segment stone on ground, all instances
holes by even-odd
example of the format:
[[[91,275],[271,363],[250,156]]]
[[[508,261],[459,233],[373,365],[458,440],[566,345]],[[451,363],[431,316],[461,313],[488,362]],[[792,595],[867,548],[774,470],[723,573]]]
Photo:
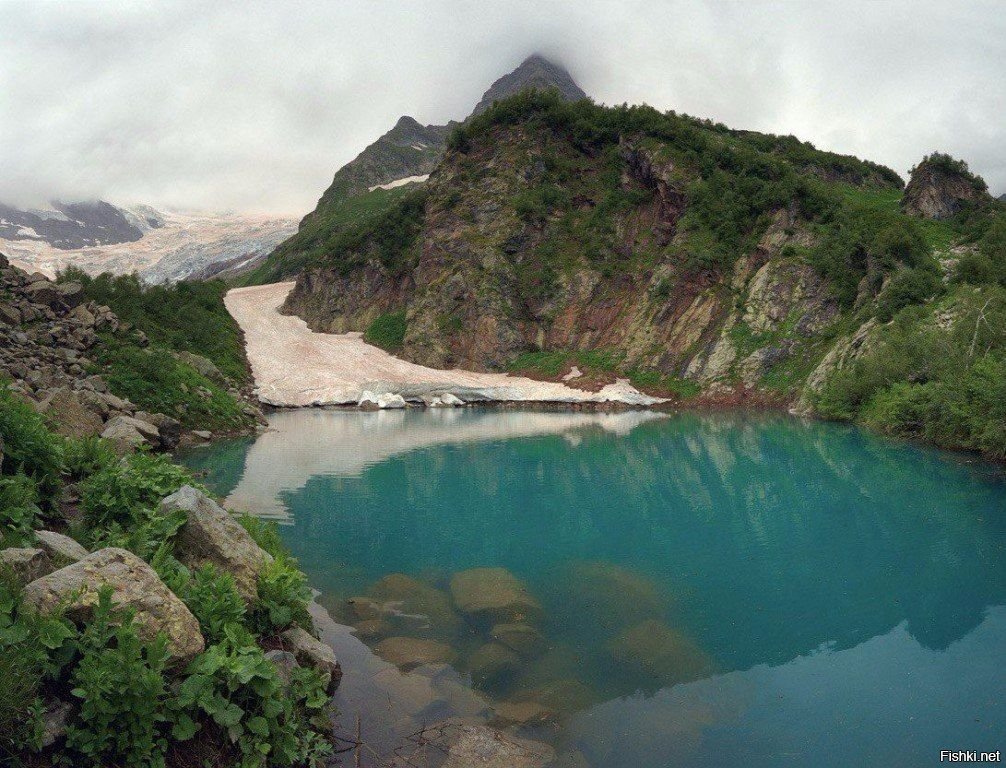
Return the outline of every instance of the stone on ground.
[[[180,663],[190,660],[205,648],[198,622],[183,602],[168,589],[149,565],[130,552],[117,548],[105,548],[91,554],[81,560],[33,581],[25,587],[23,597],[26,604],[43,614],[49,614],[63,605],[67,606],[67,616],[75,621],[85,622],[92,616],[100,588],[107,585],[112,588],[112,601],[115,605],[133,610],[135,623],[141,636],[147,640],[153,640],[159,632],[167,637],[168,652]]]
[[[39,410],[49,417],[58,433],[67,437],[89,437],[99,435],[103,430],[102,420],[68,387],[61,387],[49,393],[40,403]]]
[[[51,559],[61,559],[71,562],[79,561],[89,554],[88,550],[79,543],[70,537],[53,531],[39,530],[34,532],[39,547],[43,549]]]
[[[254,542],[250,534],[227,512],[206,495],[191,486],[183,486],[180,490],[161,501],[161,511],[165,513],[181,510],[188,520],[179,530],[175,540],[175,555],[186,567],[195,568],[211,563],[220,571],[232,575],[239,594],[249,603],[257,597],[257,576],[272,557]]]
[[[338,686],[342,676],[341,666],[337,660],[333,649],[300,627],[294,627],[282,633],[281,638],[286,648],[290,650],[300,664],[311,667],[324,675],[328,675],[328,693],[333,693]]]
[[[24,548],[20,547],[0,550],[0,565],[10,570],[19,584],[24,585],[52,572],[53,568],[50,559],[44,550],[39,548]]]

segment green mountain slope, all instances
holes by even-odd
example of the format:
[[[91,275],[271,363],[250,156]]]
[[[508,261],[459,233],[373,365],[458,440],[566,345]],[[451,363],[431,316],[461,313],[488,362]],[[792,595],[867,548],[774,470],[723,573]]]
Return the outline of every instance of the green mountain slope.
[[[942,156],[929,157],[915,172],[915,197],[952,202],[953,213],[936,220],[902,202],[903,184],[895,172],[876,164],[819,150],[794,138],[757,134],[645,107],[607,108],[531,91],[499,103],[452,132],[444,158],[422,189],[404,193],[392,206],[316,251],[285,306],[321,331],[367,330],[375,323],[395,327],[399,355],[435,367],[518,370],[551,377],[577,366],[590,382],[623,374],[656,393],[700,393],[705,400],[767,402],[813,408],[834,370],[851,366],[901,316],[969,303],[976,282],[992,304],[1004,256],[995,236],[1003,207],[984,192],[963,196],[960,180],[935,173]],[[861,417],[858,403],[829,409],[835,416]],[[915,382],[922,373],[906,370],[902,375]],[[993,339],[981,351],[997,354]]]

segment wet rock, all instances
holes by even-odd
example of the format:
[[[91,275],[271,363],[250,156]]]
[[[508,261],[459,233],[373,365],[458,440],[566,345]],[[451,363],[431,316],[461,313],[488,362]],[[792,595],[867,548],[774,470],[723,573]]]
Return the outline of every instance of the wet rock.
[[[0,564],[11,571],[19,584],[24,585],[34,581],[52,572],[53,568],[51,561],[44,550],[39,548],[28,548],[20,547],[0,550]]]
[[[375,600],[368,597],[360,596],[356,596],[350,598],[345,601],[345,613],[351,622],[364,621],[379,619],[383,616],[385,612],[382,604]]]
[[[338,686],[342,676],[341,666],[337,660],[333,649],[300,627],[294,627],[282,633],[281,638],[287,648],[292,652],[299,663],[313,668],[324,675],[328,675],[328,684],[327,689],[330,694],[334,692]]]
[[[490,632],[490,636],[501,644],[523,657],[528,658],[535,656],[544,648],[544,639],[538,630],[527,624],[504,623],[495,625]]]
[[[419,716],[440,704],[447,706],[429,677],[411,673],[404,673],[394,668],[384,668],[372,676],[373,682],[389,699],[397,707],[402,708],[412,716]]]
[[[357,637],[366,642],[373,642],[390,635],[394,631],[389,623],[383,619],[379,618],[357,621],[353,626]]]
[[[46,530],[39,530],[34,532],[38,544],[53,561],[61,559],[68,562],[76,562],[86,557],[90,553],[81,544],[66,535]]]
[[[615,662],[636,667],[653,677],[660,684],[674,683],[698,679],[712,672],[711,659],[688,638],[681,633],[655,620],[647,620],[627,630],[614,639],[608,647]]]
[[[376,645],[374,650],[380,657],[404,670],[410,670],[421,665],[443,662],[450,663],[454,660],[455,653],[449,645],[426,639],[398,636],[384,639]]]
[[[102,420],[80,398],[70,387],[61,387],[49,393],[41,400],[39,410],[47,416],[58,433],[67,437],[87,437],[99,435],[103,429]]]
[[[519,623],[530,617],[538,617],[542,608],[529,593],[524,584],[505,568],[476,568],[457,573],[450,580],[450,590],[454,603],[460,611],[474,618],[499,623]]]
[[[520,668],[520,659],[512,650],[498,643],[489,643],[480,647],[469,657],[467,665],[475,684],[483,686],[491,686],[499,683],[514,675]]]
[[[493,705],[493,717],[490,724],[503,726],[510,725],[540,725],[554,721],[558,717],[556,712],[535,701],[513,702],[503,701]]]
[[[233,577],[239,594],[249,603],[256,598],[258,575],[272,557],[257,545],[248,532],[227,512],[202,492],[190,486],[183,486],[180,490],[164,499],[159,507],[164,514],[180,510],[185,514],[187,520],[175,537],[175,555],[186,567],[195,568],[208,563]]]
[[[449,639],[456,635],[463,624],[453,609],[449,597],[442,591],[404,574],[389,574],[374,584],[369,591],[370,595],[382,604],[381,612],[409,625],[412,633],[428,634],[439,639]]]
[[[449,749],[443,768],[543,768],[555,760],[555,751],[549,746],[541,742],[524,739],[482,725],[464,725],[459,728],[460,733],[457,739]]]
[[[190,660],[204,649],[204,641],[197,621],[183,602],[168,589],[149,565],[128,551],[117,548],[106,548],[91,554],[79,561],[33,581],[25,587],[23,597],[26,604],[43,614],[48,614],[63,605],[67,605],[67,616],[76,621],[88,621],[97,602],[99,589],[106,585],[112,587],[112,603],[133,610],[139,633],[148,641],[161,632],[167,637],[169,653],[181,664]]]

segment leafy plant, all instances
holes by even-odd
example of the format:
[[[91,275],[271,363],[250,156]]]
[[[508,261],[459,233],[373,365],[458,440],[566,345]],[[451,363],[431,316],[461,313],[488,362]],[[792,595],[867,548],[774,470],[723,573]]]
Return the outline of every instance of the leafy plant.
[[[264,567],[259,576],[257,586],[257,597],[249,617],[249,625],[257,632],[263,634],[272,634],[288,627],[295,622],[309,628],[312,624],[307,608],[311,595],[306,583],[306,576],[297,569],[293,560],[286,556],[276,557]]]
[[[41,511],[38,505],[38,494],[35,481],[22,474],[11,476],[0,476],[0,546],[14,546],[35,529]]]
[[[227,629],[241,624],[246,612],[245,604],[235,586],[233,578],[228,574],[218,572],[210,563],[201,567],[194,572],[190,581],[180,594],[186,604],[199,622],[204,637],[211,643],[219,642],[224,639]]]
[[[132,622],[132,614],[113,607],[110,586],[100,590],[93,618],[80,637],[81,660],[71,675],[72,695],[81,701],[77,720],[67,730],[67,747],[80,755],[87,764],[98,766],[115,764],[163,766],[167,745],[164,724],[167,720],[166,704],[169,693],[164,673],[168,659],[167,641],[162,635],[149,644],[141,641]]]
[[[384,314],[376,318],[368,327],[364,335],[364,340],[391,353],[402,348],[407,328],[406,314],[403,310]]]
[[[5,474],[16,474],[20,472],[30,477],[37,485],[42,504],[50,503],[59,487],[64,458],[64,444],[62,439],[48,429],[43,418],[29,405],[8,389],[4,380],[0,377],[0,438],[3,442],[4,463],[0,469]]]
[[[178,742],[190,739],[208,722],[210,727],[224,734],[240,753],[240,765],[244,768],[267,765],[317,765],[330,752],[329,745],[310,728],[312,715],[320,712],[328,703],[321,677],[312,670],[299,668],[292,671],[289,689],[285,688],[274,665],[270,663],[244,630],[232,625],[224,629],[223,638],[194,660],[186,671],[187,677],[178,689],[172,735]]]

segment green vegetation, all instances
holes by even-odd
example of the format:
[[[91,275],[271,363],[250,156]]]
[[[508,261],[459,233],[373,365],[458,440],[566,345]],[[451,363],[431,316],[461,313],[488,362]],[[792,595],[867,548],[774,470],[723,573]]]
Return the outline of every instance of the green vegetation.
[[[336,196],[330,203],[320,204],[317,210],[304,219],[297,234],[282,243],[261,265],[234,281],[240,285],[254,285],[270,283],[289,278],[308,266],[323,262],[327,256],[343,248],[351,248],[354,242],[358,243],[363,233],[372,231],[375,221],[401,203],[408,205],[415,192],[409,185],[388,190],[380,189],[349,197]]]
[[[149,412],[160,412],[178,419],[186,429],[235,430],[248,426],[250,420],[242,411],[241,404],[223,385],[202,375],[192,366],[176,357],[170,350],[154,346],[140,346],[133,337],[109,334],[101,334],[101,341],[92,354],[96,367],[92,372],[102,374],[113,393],[134,403]]]
[[[364,340],[389,352],[395,352],[402,348],[407,328],[406,312],[404,310],[385,314],[376,318],[368,327],[364,335]]]
[[[606,373],[614,373],[619,371],[623,355],[614,352],[601,350],[553,350],[521,353],[507,368],[512,372],[530,373],[552,378],[557,377],[573,364],[585,374]]]
[[[120,460],[102,440],[70,441],[48,431],[42,418],[4,386],[0,388],[0,435],[5,455],[0,474],[0,548],[31,543],[31,531],[43,526],[63,529],[88,547],[123,546],[147,561],[196,616],[207,641],[206,650],[182,669],[170,664],[163,635],[150,642],[141,638],[129,612],[112,605],[109,591],[102,592],[92,617],[78,626],[58,614],[42,618],[21,605],[20,585],[11,573],[0,573],[0,761],[26,759],[41,748],[43,701],[56,694],[77,701],[59,755],[69,764],[84,766],[132,765],[183,766],[209,759],[215,765],[266,766],[321,766],[332,750],[324,735],[328,725],[324,680],[310,668],[293,669],[287,684],[262,650],[275,645],[274,636],[294,623],[312,628],[306,607],[310,596],[294,560],[283,550],[274,527],[260,521],[243,520],[250,532],[276,559],[260,578],[257,599],[246,607],[229,576],[207,566],[190,572],[173,556],[174,539],[183,519],[159,512],[159,499],[193,480],[187,471],[163,457],[138,452]],[[77,483],[83,520],[67,528],[55,509],[63,484]]]
[[[998,457],[1006,456],[1006,289],[987,285],[977,288],[961,285],[934,305],[908,307],[897,314],[891,324],[881,329],[876,341],[856,363],[831,375],[816,404],[824,417],[857,420],[883,432],[899,436],[918,438],[947,447],[974,449]],[[946,311],[953,322],[947,329],[937,322],[937,315]]]
[[[227,286],[220,280],[183,282],[167,285],[144,285],[136,274],[115,277],[107,273],[92,278],[82,271],[72,267],[58,276],[61,281],[74,280],[83,283],[87,298],[110,308],[120,319],[143,332],[154,345],[176,352],[190,352],[209,359],[227,378],[236,383],[246,382],[250,377],[244,354],[240,329],[225,308],[223,301]]]
[[[977,191],[982,192],[988,191],[985,180],[971,171],[967,162],[961,159],[954,158],[948,154],[938,152],[934,152],[925,156],[919,166],[914,167],[909,173],[914,174],[918,167],[925,165],[932,169],[941,171],[947,174],[962,177],[968,180]]]

